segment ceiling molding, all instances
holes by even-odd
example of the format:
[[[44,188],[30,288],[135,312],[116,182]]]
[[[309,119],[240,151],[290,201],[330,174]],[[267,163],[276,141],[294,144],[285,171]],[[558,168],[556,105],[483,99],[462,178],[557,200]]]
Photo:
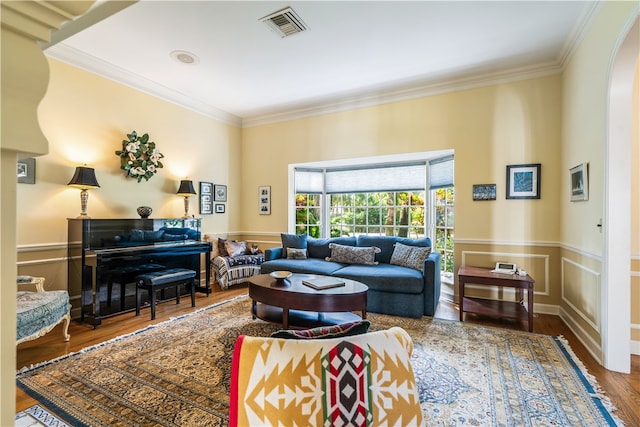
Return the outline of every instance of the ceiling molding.
[[[188,96],[133,73],[129,72],[95,57],[81,52],[62,43],[59,43],[44,51],[46,56],[60,61],[140,91],[198,113],[240,128],[242,124],[241,118],[196,100]]]
[[[602,2],[598,1],[589,2],[584,8],[581,14],[565,43],[557,59],[558,63],[561,65],[561,69],[564,70],[572,56],[584,37],[587,31],[591,26],[593,21],[600,10],[602,6]]]
[[[561,69],[560,65],[554,62],[529,67],[514,69],[454,79],[447,78],[400,89],[396,88],[374,93],[355,95],[348,98],[341,97],[321,103],[302,105],[279,112],[244,118],[241,126],[245,128],[339,112],[426,97],[489,86],[542,77],[560,73]]]

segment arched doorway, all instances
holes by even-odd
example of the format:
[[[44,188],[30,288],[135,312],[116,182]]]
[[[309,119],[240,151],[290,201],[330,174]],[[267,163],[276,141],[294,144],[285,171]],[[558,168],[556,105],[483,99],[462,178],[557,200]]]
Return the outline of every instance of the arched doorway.
[[[604,254],[602,298],[602,310],[603,328],[601,332],[602,342],[603,362],[606,369],[630,373],[630,265],[630,196],[631,144],[633,84],[640,48],[640,18],[630,23],[629,29],[619,43],[612,62],[608,91],[607,140],[605,152],[604,247]]]

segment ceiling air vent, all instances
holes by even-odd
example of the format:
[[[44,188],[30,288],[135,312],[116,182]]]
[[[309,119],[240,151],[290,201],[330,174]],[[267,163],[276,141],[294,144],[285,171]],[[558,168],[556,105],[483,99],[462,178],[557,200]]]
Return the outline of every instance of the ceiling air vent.
[[[291,7],[287,7],[262,18],[259,19],[265,23],[268,27],[274,31],[282,38],[290,36],[307,30],[308,27]]]

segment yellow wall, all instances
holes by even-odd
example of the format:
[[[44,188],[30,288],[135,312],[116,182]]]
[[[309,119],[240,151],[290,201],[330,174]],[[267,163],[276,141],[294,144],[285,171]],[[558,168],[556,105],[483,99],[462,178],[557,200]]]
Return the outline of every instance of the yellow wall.
[[[455,150],[456,219],[456,240],[481,239],[515,242],[542,241],[557,241],[560,234],[556,207],[560,198],[558,162],[560,139],[560,76],[548,77],[464,91],[350,111],[245,129],[243,133],[243,166],[245,170],[244,185],[242,221],[247,231],[287,231],[287,165],[295,163],[451,149]],[[541,200],[505,200],[506,164],[542,163]],[[256,196],[258,185],[272,185],[272,216],[257,217],[258,201]],[[472,184],[497,183],[497,200],[493,202],[472,202]]]
[[[153,208],[152,217],[181,217],[184,213],[184,199],[175,194],[181,179],[190,178],[199,193],[198,182],[205,181],[229,186],[225,214],[199,215],[199,197],[190,197],[190,214],[202,217],[202,230],[206,233],[220,233],[241,228],[237,213],[240,209],[240,145],[241,132],[239,128],[215,120],[55,60],[49,59],[51,83],[38,110],[40,125],[49,142],[49,153],[36,159],[36,185],[18,184],[17,209],[18,273],[46,277],[45,289],[67,289],[67,218],[79,216],[80,210],[80,190],[67,186],[76,166],[85,164],[95,168],[100,188],[89,191],[88,214],[93,218],[139,218],[135,208],[144,204]],[[134,129],[140,134],[147,132],[165,157],[161,160],[164,167],[148,181],[125,177],[114,151],[122,149],[122,140]],[[72,304],[77,308],[79,295],[71,295]]]

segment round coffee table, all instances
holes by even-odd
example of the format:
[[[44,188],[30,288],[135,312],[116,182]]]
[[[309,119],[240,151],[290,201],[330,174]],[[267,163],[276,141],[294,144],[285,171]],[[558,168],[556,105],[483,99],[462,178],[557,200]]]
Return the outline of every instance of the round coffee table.
[[[252,300],[252,317],[283,324],[283,328],[289,328],[290,324],[298,327],[309,327],[342,323],[366,318],[367,291],[368,287],[362,283],[353,280],[340,278],[344,282],[344,286],[320,290],[312,288],[302,283],[303,280],[325,277],[320,275],[304,274],[297,273],[284,280],[276,280],[268,274],[255,275],[249,278],[249,295]],[[362,312],[360,317],[352,313],[354,311]]]

